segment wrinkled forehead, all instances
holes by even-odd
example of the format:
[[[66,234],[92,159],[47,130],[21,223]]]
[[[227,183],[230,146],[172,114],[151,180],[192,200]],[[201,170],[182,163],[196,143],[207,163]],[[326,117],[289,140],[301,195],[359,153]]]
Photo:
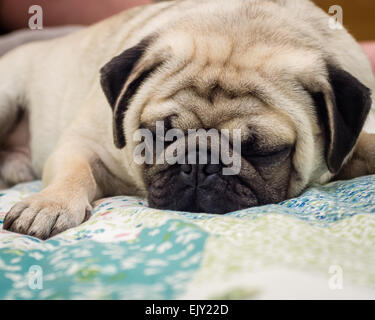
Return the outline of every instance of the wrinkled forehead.
[[[295,129],[292,119],[278,109],[266,104],[256,97],[250,94],[242,96],[233,96],[229,94],[221,89],[217,88],[208,97],[199,92],[196,87],[188,87],[178,91],[173,95],[164,100],[155,99],[151,99],[142,112],[141,121],[141,125],[145,127],[152,127],[158,121],[162,121],[172,128],[182,129],[185,133],[190,129],[215,129],[219,130],[228,129],[232,135],[234,129],[240,129],[242,139],[245,140],[250,137],[255,136],[259,139],[270,140],[274,140],[275,144],[282,143],[293,143],[295,136]]]
[[[293,91],[293,83],[291,79],[298,78],[299,74],[309,73],[318,66],[317,57],[311,52],[304,50],[300,50],[284,45],[277,45],[271,46],[260,43],[255,44],[245,41],[238,41],[238,37],[234,38],[216,34],[199,36],[181,32],[176,32],[168,35],[165,39],[161,39],[157,46],[164,48],[168,47],[169,57],[163,66],[160,78],[154,84],[155,91],[144,106],[140,119],[141,123],[151,124],[156,121],[171,117],[173,126],[183,129],[207,128],[228,129],[241,128],[244,137],[253,131],[266,132],[270,135],[283,136],[290,140],[294,138],[293,114],[286,112],[287,103],[285,95],[281,97],[283,93]]]
[[[166,52],[172,57],[173,63],[180,62],[184,67],[189,66],[192,73],[199,75],[195,82],[205,85],[210,82],[219,82],[229,90],[238,90],[239,85],[246,80],[249,72],[258,72],[271,75],[277,73],[291,73],[296,74],[321,68],[321,57],[319,53],[308,46],[304,48],[300,43],[297,47],[294,42],[288,42],[282,39],[274,39],[270,41],[257,37],[252,37],[247,34],[241,34],[241,28],[236,35],[210,30],[200,29],[193,33],[180,28],[173,31],[166,32],[158,38],[155,49]]]

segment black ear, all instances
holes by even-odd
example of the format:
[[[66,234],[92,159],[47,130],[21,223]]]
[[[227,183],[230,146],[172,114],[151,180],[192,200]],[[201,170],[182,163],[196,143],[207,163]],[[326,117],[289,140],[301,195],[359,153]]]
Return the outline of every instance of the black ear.
[[[101,77],[101,85],[107,99],[113,111],[113,126],[114,142],[117,148],[123,148],[126,144],[123,125],[124,115],[127,109],[131,99],[139,87],[156,67],[156,66],[149,67],[144,70],[140,70],[139,74],[135,78],[128,81],[135,70],[138,63],[144,55],[152,40],[151,36],[142,41],[137,45],[127,50],[115,57],[103,67],[100,69]]]
[[[325,92],[319,92],[311,93],[316,104],[319,118],[324,126],[326,133],[326,160],[328,168],[332,173],[336,174],[341,168],[345,159],[352,150],[355,145],[371,107],[371,94],[370,89],[365,86],[357,79],[347,72],[333,65],[328,65],[329,82],[332,89]]]

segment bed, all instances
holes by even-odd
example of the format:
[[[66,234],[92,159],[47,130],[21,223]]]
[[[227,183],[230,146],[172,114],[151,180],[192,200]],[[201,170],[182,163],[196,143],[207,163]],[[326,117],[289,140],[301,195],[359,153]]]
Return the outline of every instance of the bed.
[[[375,299],[375,176],[367,176],[344,182],[340,181],[323,186],[314,186],[299,197],[278,204],[248,209],[223,215],[196,214],[184,212],[162,211],[148,208],[146,200],[133,197],[121,197],[107,198],[96,202],[91,218],[83,224],[45,241],[28,236],[11,233],[2,229],[2,220],[12,204],[41,189],[41,182],[22,184],[0,193],[0,299],[282,299]],[[35,276],[40,276],[41,281],[35,281]]]

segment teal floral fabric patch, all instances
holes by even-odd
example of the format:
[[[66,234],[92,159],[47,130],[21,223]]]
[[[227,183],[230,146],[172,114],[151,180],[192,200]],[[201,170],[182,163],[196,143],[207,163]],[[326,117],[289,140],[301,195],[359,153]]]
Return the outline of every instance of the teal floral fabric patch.
[[[32,250],[4,248],[0,249],[0,254],[3,266],[3,274],[0,278],[0,299],[78,299],[83,297],[93,299],[173,299],[179,295],[200,264],[207,233],[201,230],[194,225],[174,220],[170,220],[157,228],[144,228],[136,239],[130,241],[110,243],[101,243],[86,239],[73,243],[68,243],[62,239],[52,239],[41,243]],[[37,266],[43,279],[42,287],[37,288],[38,283],[32,270],[32,266]]]

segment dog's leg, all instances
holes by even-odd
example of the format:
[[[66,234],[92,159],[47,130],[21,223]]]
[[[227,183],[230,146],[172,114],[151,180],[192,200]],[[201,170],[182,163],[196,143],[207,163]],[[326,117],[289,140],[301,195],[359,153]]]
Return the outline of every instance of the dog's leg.
[[[353,154],[351,158],[343,167],[338,175],[334,180],[346,180],[365,175],[375,174],[375,134],[371,134],[364,132],[360,136],[357,144]]]
[[[36,178],[32,166],[30,149],[29,144],[29,135],[28,120],[25,114],[21,119],[12,130],[12,131],[6,138],[0,149],[0,177],[3,184],[0,188],[5,188],[21,182],[31,181]]]
[[[34,178],[28,145],[28,128],[26,106],[26,92],[25,88],[26,76],[29,65],[28,53],[30,53],[29,46],[17,49],[0,58],[0,189],[8,187],[18,183],[32,180]]]
[[[26,97],[25,84],[27,80],[26,77],[29,66],[27,60],[31,58],[26,54],[29,52],[28,48],[22,47],[16,49],[13,51],[0,58],[0,142],[3,143],[5,138],[14,126],[17,121],[19,116],[26,104]]]
[[[44,239],[51,237],[59,233],[82,223],[87,218],[91,208],[90,204],[97,198],[100,197],[101,193],[95,179],[92,164],[96,158],[95,154],[89,150],[86,146],[79,143],[70,142],[59,146],[47,161],[43,174],[43,181],[46,187],[39,193],[30,197],[25,200],[18,203],[9,211],[4,220],[4,229],[29,235]],[[73,138],[71,141],[77,140]]]

